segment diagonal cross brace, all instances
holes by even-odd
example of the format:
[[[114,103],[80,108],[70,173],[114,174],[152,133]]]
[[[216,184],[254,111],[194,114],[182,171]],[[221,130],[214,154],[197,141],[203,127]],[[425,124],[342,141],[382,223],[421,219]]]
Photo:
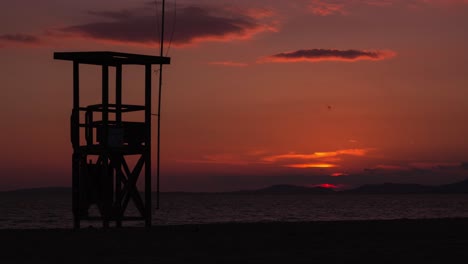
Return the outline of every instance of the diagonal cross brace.
[[[143,154],[139,159],[133,170],[131,172],[125,159],[121,155],[121,161],[124,172],[120,171],[123,177],[122,178],[123,187],[122,194],[123,198],[122,207],[122,211],[122,216],[127,207],[130,199],[133,199],[136,207],[142,216],[143,218],[145,215],[145,206],[136,186],[138,179],[142,169],[145,162],[145,155]]]

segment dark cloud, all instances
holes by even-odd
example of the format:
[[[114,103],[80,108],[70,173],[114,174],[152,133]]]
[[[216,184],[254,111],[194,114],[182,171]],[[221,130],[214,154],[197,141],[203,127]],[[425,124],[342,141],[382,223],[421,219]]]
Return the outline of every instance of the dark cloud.
[[[192,6],[185,6],[177,8],[177,13],[172,9],[167,10],[166,39],[170,37],[174,24],[176,25],[172,40],[172,44],[179,45],[190,44],[196,42],[209,40],[214,41],[226,41],[240,39],[248,39],[258,33],[271,30],[271,28],[260,23],[254,18],[227,10]],[[151,44],[159,42],[159,28],[160,23],[156,14],[156,10],[151,10],[148,7],[144,9],[125,10],[113,12],[90,11],[89,14],[99,17],[101,21],[88,23],[66,27],[55,31],[55,35],[90,38],[104,41],[139,44]]]
[[[383,60],[395,56],[395,52],[391,51],[381,50],[370,51],[364,50],[348,50],[326,49],[304,49],[290,52],[280,53],[264,58],[259,61],[264,62],[299,62],[336,61],[348,61],[350,62],[362,60]]]
[[[25,34],[3,34],[5,35],[0,35],[0,44],[8,44],[6,43],[15,44],[38,44],[41,42],[40,38],[33,35]]]

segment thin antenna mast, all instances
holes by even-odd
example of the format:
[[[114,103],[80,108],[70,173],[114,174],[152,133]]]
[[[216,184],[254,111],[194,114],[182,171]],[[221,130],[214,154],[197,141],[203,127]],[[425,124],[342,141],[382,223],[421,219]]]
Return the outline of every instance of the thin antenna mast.
[[[158,112],[157,117],[158,121],[157,130],[157,175],[157,195],[156,208],[159,209],[160,201],[160,145],[161,139],[160,135],[161,129],[160,130],[161,122],[161,115],[162,81],[163,68],[163,64],[160,64],[159,71],[159,85],[158,108]],[[163,57],[164,49],[164,42],[165,20],[165,0],[162,0],[162,13],[161,18],[162,22],[161,25],[160,48],[160,56]]]

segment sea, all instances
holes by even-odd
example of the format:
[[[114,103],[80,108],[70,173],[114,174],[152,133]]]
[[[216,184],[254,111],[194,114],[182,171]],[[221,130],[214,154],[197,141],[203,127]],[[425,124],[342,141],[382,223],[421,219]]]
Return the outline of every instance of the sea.
[[[286,222],[360,220],[409,219],[440,218],[457,218],[468,217],[468,194],[364,194],[298,195],[294,194],[280,195],[254,194],[186,194],[167,193],[160,196],[160,208],[153,207],[153,225],[184,225],[188,224],[268,222]],[[51,229],[72,228],[71,196],[64,193],[47,194],[21,193],[11,192],[9,193],[0,193],[0,229]],[[82,221],[82,227],[100,227],[103,223]],[[125,222],[123,226],[143,226],[142,222]],[[132,215],[136,214],[135,208],[129,206],[127,214]],[[91,208],[91,213],[97,213],[96,208]]]

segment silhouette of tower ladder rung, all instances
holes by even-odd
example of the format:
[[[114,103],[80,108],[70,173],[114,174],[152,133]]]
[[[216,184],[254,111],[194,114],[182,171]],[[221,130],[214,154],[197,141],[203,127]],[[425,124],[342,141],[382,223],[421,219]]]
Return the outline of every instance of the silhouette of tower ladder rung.
[[[73,61],[73,107],[70,121],[71,133],[71,141],[73,149],[72,160],[72,196],[74,227],[79,229],[81,220],[102,221],[104,227],[108,227],[111,221],[116,221],[116,226],[120,227],[123,221],[143,220],[146,227],[151,227],[152,214],[151,189],[151,153],[152,65],[170,64],[170,58],[164,57],[104,51],[95,51],[91,52],[54,52],[54,59]],[[122,104],[122,68],[126,65],[140,65],[144,67],[145,73],[144,103],[140,105]],[[85,106],[80,106],[80,64],[86,64],[101,67],[102,79],[101,103]],[[109,103],[109,67],[115,68],[115,103]],[[127,113],[143,112],[145,118],[135,121],[126,121],[124,117]],[[135,206],[140,216],[127,216],[126,211],[131,200]],[[140,174],[144,174],[144,198],[142,198],[137,187]],[[91,205],[97,205],[100,216],[89,216],[89,210]],[[137,156],[137,160],[133,167],[129,166],[129,158]]]

